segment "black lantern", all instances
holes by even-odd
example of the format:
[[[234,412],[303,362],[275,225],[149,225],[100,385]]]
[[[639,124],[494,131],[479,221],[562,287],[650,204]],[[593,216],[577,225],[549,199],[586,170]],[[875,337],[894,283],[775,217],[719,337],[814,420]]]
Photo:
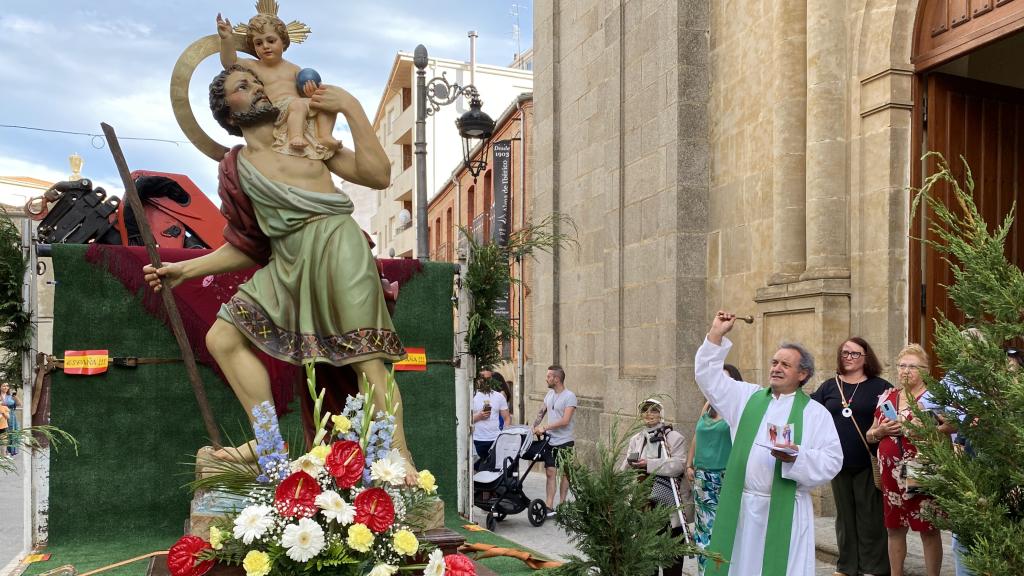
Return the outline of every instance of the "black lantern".
[[[463,140],[464,164],[466,168],[475,179],[487,168],[487,143],[492,135],[496,124],[492,118],[481,110],[482,102],[474,88],[470,105],[470,110],[465,113],[456,121],[456,125]],[[472,153],[479,143],[483,143],[479,160],[472,160]]]

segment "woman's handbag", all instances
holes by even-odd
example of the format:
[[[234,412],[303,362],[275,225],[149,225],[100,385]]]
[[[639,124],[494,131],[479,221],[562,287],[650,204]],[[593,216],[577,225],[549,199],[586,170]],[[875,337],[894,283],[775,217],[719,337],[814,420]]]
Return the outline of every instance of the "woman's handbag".
[[[870,460],[874,485],[878,489],[882,488],[880,465],[876,455],[872,452],[866,439],[866,435],[862,432],[855,417],[851,415],[850,419],[854,425],[862,442],[867,450]],[[848,404],[842,387],[842,381],[837,374],[835,381],[844,405]]]
[[[903,443],[903,439],[901,436],[898,440],[899,447],[903,458],[899,465],[897,482],[907,495],[914,495],[923,493],[923,489],[919,480],[923,475],[923,467],[917,459],[916,454],[908,458]]]
[[[873,482],[876,488],[881,489],[882,485],[881,478],[880,464],[877,457],[873,453],[870,457],[873,478]]]
[[[677,508],[677,500],[678,494],[674,491],[671,480],[667,477],[661,476],[655,476],[650,495],[650,500],[658,504],[673,508]]]

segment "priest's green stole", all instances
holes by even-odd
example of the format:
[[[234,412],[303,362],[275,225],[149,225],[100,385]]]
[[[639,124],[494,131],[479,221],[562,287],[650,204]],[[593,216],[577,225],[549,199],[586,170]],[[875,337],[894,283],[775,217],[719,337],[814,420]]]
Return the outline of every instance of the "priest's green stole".
[[[724,576],[729,574],[729,563],[733,555],[733,548],[740,514],[746,469],[751,449],[757,437],[761,423],[772,399],[771,389],[767,388],[750,396],[740,418],[728,463],[710,544],[707,550],[719,553],[726,562],[720,563],[709,561],[704,572],[708,576]],[[762,576],[786,576],[797,485],[795,481],[782,478],[782,461],[777,461],[775,466],[765,545],[762,563]],[[803,427],[802,423],[804,410],[809,401],[809,396],[798,388],[787,423],[795,424],[793,443],[801,444]]]

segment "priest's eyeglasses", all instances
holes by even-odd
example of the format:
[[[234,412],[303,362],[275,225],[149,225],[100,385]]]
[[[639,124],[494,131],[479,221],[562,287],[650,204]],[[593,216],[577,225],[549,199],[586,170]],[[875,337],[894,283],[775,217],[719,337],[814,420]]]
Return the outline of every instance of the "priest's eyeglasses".
[[[845,350],[841,350],[841,356],[845,358],[858,359],[862,357],[864,353],[857,351]]]

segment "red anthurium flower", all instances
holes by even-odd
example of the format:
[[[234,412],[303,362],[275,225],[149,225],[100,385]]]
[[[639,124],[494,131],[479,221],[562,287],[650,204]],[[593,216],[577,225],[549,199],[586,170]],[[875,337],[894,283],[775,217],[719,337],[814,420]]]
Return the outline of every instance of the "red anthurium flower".
[[[468,557],[461,554],[450,554],[443,557],[446,567],[446,576],[476,576],[475,568],[472,562]]]
[[[315,499],[322,491],[316,479],[302,471],[296,471],[289,476],[276,488],[274,505],[278,513],[286,517],[313,517],[316,513]]]
[[[362,492],[355,498],[354,503],[356,510],[355,522],[364,524],[376,533],[383,533],[393,524],[395,515],[393,502],[387,492],[381,488],[371,488]]]
[[[167,565],[172,576],[202,576],[211,570],[214,565],[214,560],[208,560],[197,563],[197,555],[205,549],[212,549],[209,543],[201,538],[191,535],[186,535],[179,539],[170,549],[167,556]]]
[[[332,444],[331,451],[325,462],[325,467],[334,478],[339,487],[346,489],[351,488],[357,484],[362,477],[365,464],[365,458],[362,450],[357,442],[351,441],[339,441]]]

